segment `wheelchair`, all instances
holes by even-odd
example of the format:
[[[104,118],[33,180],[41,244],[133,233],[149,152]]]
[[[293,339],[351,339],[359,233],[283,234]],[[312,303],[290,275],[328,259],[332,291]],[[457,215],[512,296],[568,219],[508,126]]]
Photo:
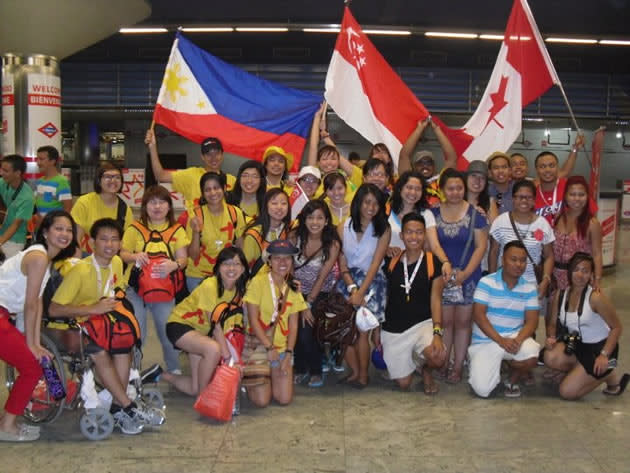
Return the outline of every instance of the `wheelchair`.
[[[26,420],[34,424],[46,424],[54,422],[64,410],[75,410],[86,406],[81,394],[86,379],[94,379],[92,368],[93,362],[85,352],[82,328],[74,321],[70,320],[62,323],[56,322],[46,324],[42,329],[40,337],[42,346],[54,355],[52,362],[65,389],[66,397],[57,401],[49,393],[43,375],[36,387],[23,415]],[[80,418],[79,425],[82,436],[93,441],[106,439],[112,434],[115,424],[114,418],[107,408],[102,407],[86,408]],[[135,372],[138,376],[130,376],[128,394],[132,391],[135,395],[130,397],[138,404],[161,409],[165,408],[163,394],[157,389],[143,387],[139,374],[142,357],[142,353],[139,347],[134,347],[132,354],[131,372]],[[7,364],[6,369],[6,388],[11,389],[16,378],[15,369]],[[63,336],[72,335],[79,345],[73,349],[64,348]],[[102,388],[95,379],[96,389]]]

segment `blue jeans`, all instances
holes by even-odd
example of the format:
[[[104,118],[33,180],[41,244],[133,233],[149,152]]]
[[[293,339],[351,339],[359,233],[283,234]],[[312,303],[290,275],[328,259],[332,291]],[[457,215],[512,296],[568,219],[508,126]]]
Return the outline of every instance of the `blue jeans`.
[[[186,283],[189,293],[192,293],[194,289],[196,289],[201,283],[204,279],[205,278],[198,277],[186,276]]]
[[[127,299],[131,302],[134,308],[135,315],[140,327],[143,346],[145,342],[147,331],[147,309],[151,311],[156,331],[162,347],[163,357],[168,371],[172,371],[176,369],[180,369],[179,358],[179,351],[175,349],[169,340],[166,334],[166,326],[168,318],[175,306],[175,302],[149,303],[145,303],[135,291],[134,289],[128,287],[126,295]]]

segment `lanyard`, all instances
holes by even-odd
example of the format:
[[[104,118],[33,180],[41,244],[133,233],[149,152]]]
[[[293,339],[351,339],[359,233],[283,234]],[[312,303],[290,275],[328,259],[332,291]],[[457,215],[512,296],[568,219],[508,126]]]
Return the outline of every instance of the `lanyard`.
[[[103,297],[113,297],[113,291],[111,290],[112,282],[112,275],[113,271],[111,261],[107,268],[108,272],[105,286],[102,290],[102,283],[101,266],[97,262],[93,253],[91,256],[91,261],[96,273],[97,283],[97,292],[99,299]]]
[[[276,290],[274,282],[271,273],[269,271],[268,276],[269,281],[272,299],[273,311],[271,318],[270,325],[274,324],[279,314],[280,309],[278,300],[278,296],[276,294]],[[282,289],[281,292],[282,295]]]
[[[407,264],[407,257],[406,253],[403,257],[403,263],[404,279],[405,281],[403,286],[405,290],[406,296],[406,301],[409,302],[409,296],[412,284],[415,279],[424,255],[423,251],[416,262],[412,275],[410,280],[409,278]]]
[[[556,202],[557,196],[557,192],[559,181],[557,179],[554,189],[551,202],[550,204],[545,197],[542,191],[542,186],[540,185],[538,186],[538,190],[542,200],[545,206],[549,206],[549,207],[553,206]]]

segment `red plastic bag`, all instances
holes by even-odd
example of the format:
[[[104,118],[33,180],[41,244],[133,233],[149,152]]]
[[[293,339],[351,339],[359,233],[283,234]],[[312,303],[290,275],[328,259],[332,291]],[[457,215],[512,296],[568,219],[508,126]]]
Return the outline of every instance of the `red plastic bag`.
[[[221,421],[227,421],[231,420],[234,405],[238,389],[240,378],[240,370],[236,367],[223,364],[217,367],[211,381],[207,386],[200,394],[193,407],[202,415]]]

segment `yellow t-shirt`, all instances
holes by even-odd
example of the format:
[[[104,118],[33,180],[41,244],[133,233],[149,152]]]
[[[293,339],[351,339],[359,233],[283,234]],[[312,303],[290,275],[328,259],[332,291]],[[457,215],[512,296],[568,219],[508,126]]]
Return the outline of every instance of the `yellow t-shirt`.
[[[238,207],[242,210],[246,217],[253,220],[254,219],[258,216],[259,212],[258,204],[257,201],[252,202],[254,203],[246,204],[241,201],[241,202]]]
[[[218,297],[217,279],[213,277],[205,279],[189,296],[176,306],[168,319],[168,323],[173,322],[190,326],[199,333],[211,335],[216,323],[220,321],[224,334],[234,329],[243,327],[243,321],[242,302],[234,302],[235,291],[224,290],[223,295]],[[225,312],[226,308],[230,312]]]
[[[259,273],[250,281],[244,298],[244,302],[258,306],[259,310],[259,319],[264,330],[267,330],[271,324],[271,320],[274,310],[274,306],[269,277],[269,273]],[[290,315],[305,310],[307,306],[301,293],[291,290],[289,290],[284,310],[278,317],[274,331],[273,344],[276,349],[281,352],[286,350],[289,331],[289,319]],[[283,294],[280,288],[276,286],[275,289],[276,298],[280,298]],[[248,324],[247,330],[253,334],[252,326]]]
[[[82,228],[88,238],[92,226],[95,221],[104,218],[111,218],[116,220],[118,208],[118,203],[113,207],[106,206],[99,194],[95,192],[91,192],[78,198],[70,212],[76,224]],[[133,222],[133,216],[131,208],[127,205],[125,215],[123,231]],[[81,242],[83,250],[88,250],[83,241]]]
[[[100,267],[101,278],[101,287],[97,288],[98,279],[95,267],[93,266],[92,255],[84,258],[72,268],[64,278],[61,284],[53,296],[52,301],[62,305],[70,305],[75,306],[96,304],[102,297],[113,297],[115,288],[118,287],[124,288],[123,271],[123,265],[122,261],[118,256],[114,256],[111,263],[111,271],[106,267]]]
[[[286,238],[289,230],[283,228],[280,232],[273,230],[267,233],[266,237],[261,235],[262,229],[262,225],[258,225],[253,227],[250,231],[245,232],[243,239],[243,245],[242,250],[251,269],[262,254],[262,251],[272,242],[278,239]],[[255,237],[254,233],[262,236],[262,247]]]
[[[201,196],[200,183],[201,177],[208,171],[200,167],[192,167],[185,169],[172,172],[172,183],[173,189],[184,196],[186,210],[192,210]],[[226,191],[232,191],[236,180],[234,176],[226,173],[227,186]]]
[[[346,220],[350,217],[350,212],[352,199],[353,195],[349,196],[347,192],[346,195],[345,200],[346,206],[341,211],[341,213],[339,209],[334,209],[331,204],[330,200],[327,196],[324,200],[328,207],[332,217],[332,225],[337,226]]]
[[[225,247],[233,245],[236,240],[242,236],[246,226],[243,212],[238,207],[233,206],[236,216],[236,221],[233,222],[225,202],[223,202],[224,212],[219,216],[212,215],[205,205],[200,208],[203,214],[203,225],[201,233],[200,246],[200,254],[196,262],[189,257],[186,272],[187,276],[200,278],[201,277],[211,276],[216,259],[220,251]],[[189,211],[189,216],[186,228],[186,233],[189,240],[192,241],[192,229],[189,222],[196,215]]]
[[[363,183],[363,178],[362,169],[356,166],[353,166],[352,172],[349,178],[344,171],[340,169],[335,172],[338,172],[346,178],[347,187],[346,198],[346,202],[351,202],[353,197],[357,190]],[[323,178],[322,178],[321,182],[314,195],[312,199],[317,199],[324,195]]]
[[[148,253],[165,253],[166,249],[163,243],[150,241],[145,247],[145,241],[143,236],[135,226],[130,226],[125,230],[122,241],[121,247],[129,252],[136,253],[144,251]],[[169,242],[170,251],[174,258],[176,252],[181,248],[186,247],[190,244],[190,240],[186,232],[185,228],[180,226],[175,232]],[[168,221],[161,225],[154,225],[149,222],[148,230],[162,232],[169,228]],[[125,275],[125,281],[128,281],[129,274],[133,265],[129,264]]]

